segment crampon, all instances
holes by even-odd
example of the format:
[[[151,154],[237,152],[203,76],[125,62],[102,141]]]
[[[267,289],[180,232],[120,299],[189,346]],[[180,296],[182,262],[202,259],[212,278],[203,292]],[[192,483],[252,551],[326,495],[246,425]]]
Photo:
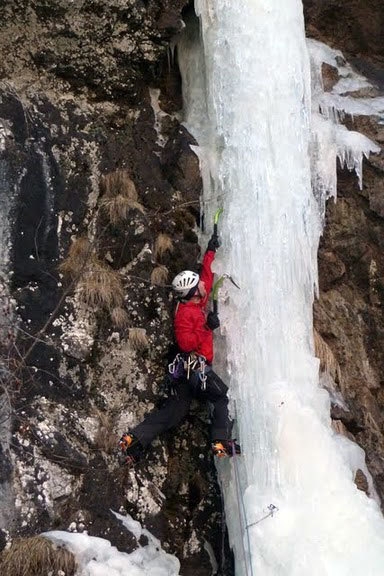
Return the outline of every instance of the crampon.
[[[231,457],[235,455],[241,455],[241,450],[240,446],[235,439],[232,440],[215,440],[212,444],[212,448],[213,454],[219,458],[227,457]]]
[[[125,433],[120,439],[118,443],[118,446],[120,450],[120,457],[121,463],[130,466],[137,464],[142,456],[143,448],[140,442],[134,435],[129,433]]]

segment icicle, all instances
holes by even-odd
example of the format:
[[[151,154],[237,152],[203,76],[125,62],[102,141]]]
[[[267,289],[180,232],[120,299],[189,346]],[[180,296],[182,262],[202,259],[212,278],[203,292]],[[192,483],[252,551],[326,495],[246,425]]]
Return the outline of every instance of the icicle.
[[[356,173],[360,189],[362,188],[362,175],[363,157],[369,158],[370,153],[380,153],[380,147],[375,143],[363,135],[349,130],[339,123],[344,120],[346,115],[355,116],[363,115],[380,116],[384,114],[384,97],[371,98],[351,97],[348,93],[368,88],[373,89],[372,85],[362,76],[356,73],[346,61],[340,51],[332,49],[320,42],[313,40],[307,40],[311,61],[312,108],[313,112],[313,134],[311,146],[312,168],[314,193],[318,201],[322,219],[325,214],[325,203],[327,198],[336,195],[336,159],[339,158],[341,165]],[[332,66],[338,71],[339,79],[330,92],[324,92],[322,76],[322,68],[323,62]]]

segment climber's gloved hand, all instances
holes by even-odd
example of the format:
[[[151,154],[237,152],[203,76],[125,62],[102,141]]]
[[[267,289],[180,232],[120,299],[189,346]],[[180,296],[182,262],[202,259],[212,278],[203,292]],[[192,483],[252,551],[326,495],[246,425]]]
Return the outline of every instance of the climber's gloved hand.
[[[217,313],[212,311],[210,311],[207,316],[207,318],[206,323],[209,329],[213,330],[217,329],[220,325],[220,321]]]
[[[208,243],[207,247],[207,251],[212,251],[216,252],[217,248],[220,246],[220,242],[217,234],[213,233]]]

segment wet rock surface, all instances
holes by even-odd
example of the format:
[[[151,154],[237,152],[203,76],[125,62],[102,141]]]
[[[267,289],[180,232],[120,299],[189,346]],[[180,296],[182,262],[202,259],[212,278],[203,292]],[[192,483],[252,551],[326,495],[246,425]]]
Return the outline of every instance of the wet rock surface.
[[[383,44],[384,16],[382,0],[346,0],[342,3],[338,0],[303,0],[307,34],[311,37],[318,39],[333,47],[343,51],[348,60],[358,68],[361,72],[383,88],[384,84],[384,48]]]
[[[201,183],[198,162],[189,145],[194,141],[179,121],[180,85],[176,62],[168,64],[169,40],[181,29],[184,1],[84,1],[74,4],[58,0],[51,2],[12,2],[1,6],[0,46],[8,56],[0,65],[0,87],[1,195],[12,190],[10,271],[10,284],[17,324],[12,324],[12,305],[8,324],[16,328],[5,342],[2,368],[10,378],[9,398],[12,417],[8,422],[13,441],[4,444],[0,481],[9,497],[12,521],[3,519],[3,541],[56,528],[106,537],[121,550],[133,550],[138,543],[110,511],[129,512],[160,539],[166,550],[179,556],[182,574],[211,574],[212,568],[204,545],[207,540],[230,575],[232,562],[226,541],[226,556],[222,559],[221,501],[209,444],[209,420],[207,408],[196,403],[180,429],[155,441],[140,464],[131,469],[119,463],[116,446],[120,435],[163,401],[162,384],[172,332],[173,304],[168,283],[180,268],[196,268],[199,251],[195,230]],[[120,196],[102,183],[110,174],[121,174],[127,188]],[[100,292],[99,275],[115,288]],[[68,259],[75,245],[78,254]]]
[[[329,201],[327,210],[326,225],[319,254],[320,274],[320,297],[314,308],[315,326],[331,350],[340,369],[336,388],[341,394],[348,408],[348,418],[342,419],[346,429],[365,450],[369,469],[372,474],[381,500],[384,496],[383,471],[384,427],[382,397],[383,378],[382,374],[384,335],[383,296],[384,263],[382,242],[384,222],[370,206],[369,195],[376,177],[375,169],[367,162],[364,168],[364,189],[360,191],[353,174],[339,173],[338,197],[336,202]],[[337,410],[331,417],[338,419],[340,415]]]
[[[384,156],[382,152],[363,162],[363,187],[360,191],[355,175],[339,167],[337,201],[328,201],[325,227],[319,250],[320,297],[314,307],[315,328],[324,340],[333,358],[333,384],[330,388],[332,398],[343,397],[344,407],[333,403],[331,415],[337,431],[356,441],[366,451],[366,461],[380,499],[384,499],[384,482],[383,357],[384,319],[383,312],[384,276],[383,240],[384,236],[383,185]],[[335,0],[304,0],[304,10],[308,35],[342,51],[350,63],[374,85],[367,97],[382,95],[384,87],[384,53],[382,40],[384,27],[384,15],[382,1],[369,1],[351,0],[341,3]],[[384,131],[381,117],[357,116],[353,118],[347,115],[343,120],[348,129],[358,131],[383,146]],[[322,66],[325,90],[331,90],[337,78],[331,66]],[[367,491],[366,482],[363,472],[359,471],[355,482],[360,489]]]
[[[71,4],[64,0],[44,1],[46,0],[15,2],[4,3],[0,10],[3,27],[0,35],[3,48],[9,57],[2,60],[1,71],[3,78],[13,75],[16,67],[21,71],[29,70],[31,76],[42,73],[62,78],[69,82],[74,90],[90,89],[97,97],[116,99],[123,98],[135,103],[140,102],[146,92],[148,78],[154,82],[158,75],[158,68],[166,54],[170,40],[182,27],[181,11],[188,2],[184,0],[127,0],[114,0],[107,2],[103,0],[83,0]]]

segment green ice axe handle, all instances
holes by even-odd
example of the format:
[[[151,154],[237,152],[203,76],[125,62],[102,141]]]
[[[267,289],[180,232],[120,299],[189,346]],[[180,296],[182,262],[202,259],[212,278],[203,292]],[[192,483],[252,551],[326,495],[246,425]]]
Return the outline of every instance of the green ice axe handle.
[[[223,208],[219,208],[216,212],[214,216],[214,231],[213,233],[216,237],[218,234],[218,221],[223,211]]]
[[[225,277],[225,275],[221,275],[214,284],[213,286],[212,293],[213,309],[214,313],[218,314],[218,294],[219,290],[223,284]]]
[[[216,281],[213,286],[212,293],[212,298],[213,302],[217,302],[218,298],[218,292],[222,285],[226,276],[225,275],[221,275]]]

